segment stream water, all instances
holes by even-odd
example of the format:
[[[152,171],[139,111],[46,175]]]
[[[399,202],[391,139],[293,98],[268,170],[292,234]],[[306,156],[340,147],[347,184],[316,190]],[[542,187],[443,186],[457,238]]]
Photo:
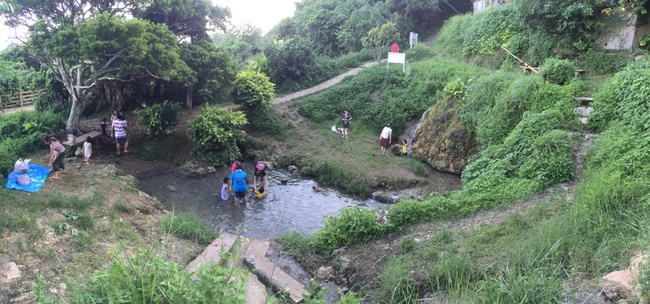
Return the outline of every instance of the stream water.
[[[139,185],[141,190],[159,199],[166,209],[196,214],[215,229],[233,233],[237,233],[241,226],[244,230],[243,236],[257,238],[274,238],[289,232],[297,232],[309,235],[325,225],[321,222],[325,216],[333,216],[345,206],[358,205],[373,207],[389,207],[371,200],[360,201],[332,189],[322,187],[320,193],[313,190],[317,183],[312,180],[293,175],[283,170],[266,170],[270,185],[268,195],[262,199],[256,199],[249,193],[249,207],[236,207],[232,196],[227,202],[221,199],[220,192],[224,176],[228,176],[230,172],[226,167],[215,174],[204,177],[187,177],[176,172],[166,173],[141,178]],[[291,180],[285,185],[280,182],[281,176],[288,176]],[[247,172],[249,177],[249,188],[252,188],[251,172]]]

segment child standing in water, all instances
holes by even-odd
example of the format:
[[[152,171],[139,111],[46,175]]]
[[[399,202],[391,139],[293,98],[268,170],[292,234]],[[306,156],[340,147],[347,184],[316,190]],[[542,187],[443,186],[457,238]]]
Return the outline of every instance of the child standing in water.
[[[406,157],[408,154],[408,147],[407,140],[405,139],[403,139],[402,146],[402,156]]]
[[[229,198],[228,189],[229,181],[229,177],[227,176],[223,178],[223,184],[221,190],[221,197],[223,201],[227,201]]]
[[[84,160],[86,165],[89,165],[89,160],[92,154],[93,149],[92,148],[92,140],[90,136],[88,136],[85,141],[83,145],[84,156]]]

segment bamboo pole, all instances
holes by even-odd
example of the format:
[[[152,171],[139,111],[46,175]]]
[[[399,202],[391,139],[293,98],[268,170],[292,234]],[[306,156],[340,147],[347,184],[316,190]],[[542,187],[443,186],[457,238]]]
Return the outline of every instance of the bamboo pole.
[[[502,45],[501,44],[501,48],[506,51],[506,52],[517,60],[522,64],[528,69],[532,71],[537,74],[539,74],[539,72],[536,68],[532,67],[522,60],[513,54],[507,49]]]

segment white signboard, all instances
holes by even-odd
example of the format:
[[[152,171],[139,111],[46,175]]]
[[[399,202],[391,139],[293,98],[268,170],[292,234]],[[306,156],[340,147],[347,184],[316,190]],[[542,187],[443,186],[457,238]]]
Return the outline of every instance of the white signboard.
[[[399,63],[403,64],[403,71],[404,73],[405,65],[405,53],[397,53],[389,52],[387,58],[387,68],[388,70],[389,63]]]
[[[411,48],[418,43],[418,33],[412,32],[410,32],[409,38],[410,48]]]

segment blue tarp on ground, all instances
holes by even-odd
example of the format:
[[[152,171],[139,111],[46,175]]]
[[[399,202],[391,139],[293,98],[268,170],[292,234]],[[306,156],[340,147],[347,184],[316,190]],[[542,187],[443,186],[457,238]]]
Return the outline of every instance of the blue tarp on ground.
[[[19,173],[13,172],[9,174],[7,183],[5,187],[8,189],[20,190],[32,193],[36,193],[40,191],[51,169],[43,166],[31,164],[29,164],[28,174],[30,178],[30,184],[25,186],[21,186],[16,183],[16,175]]]

